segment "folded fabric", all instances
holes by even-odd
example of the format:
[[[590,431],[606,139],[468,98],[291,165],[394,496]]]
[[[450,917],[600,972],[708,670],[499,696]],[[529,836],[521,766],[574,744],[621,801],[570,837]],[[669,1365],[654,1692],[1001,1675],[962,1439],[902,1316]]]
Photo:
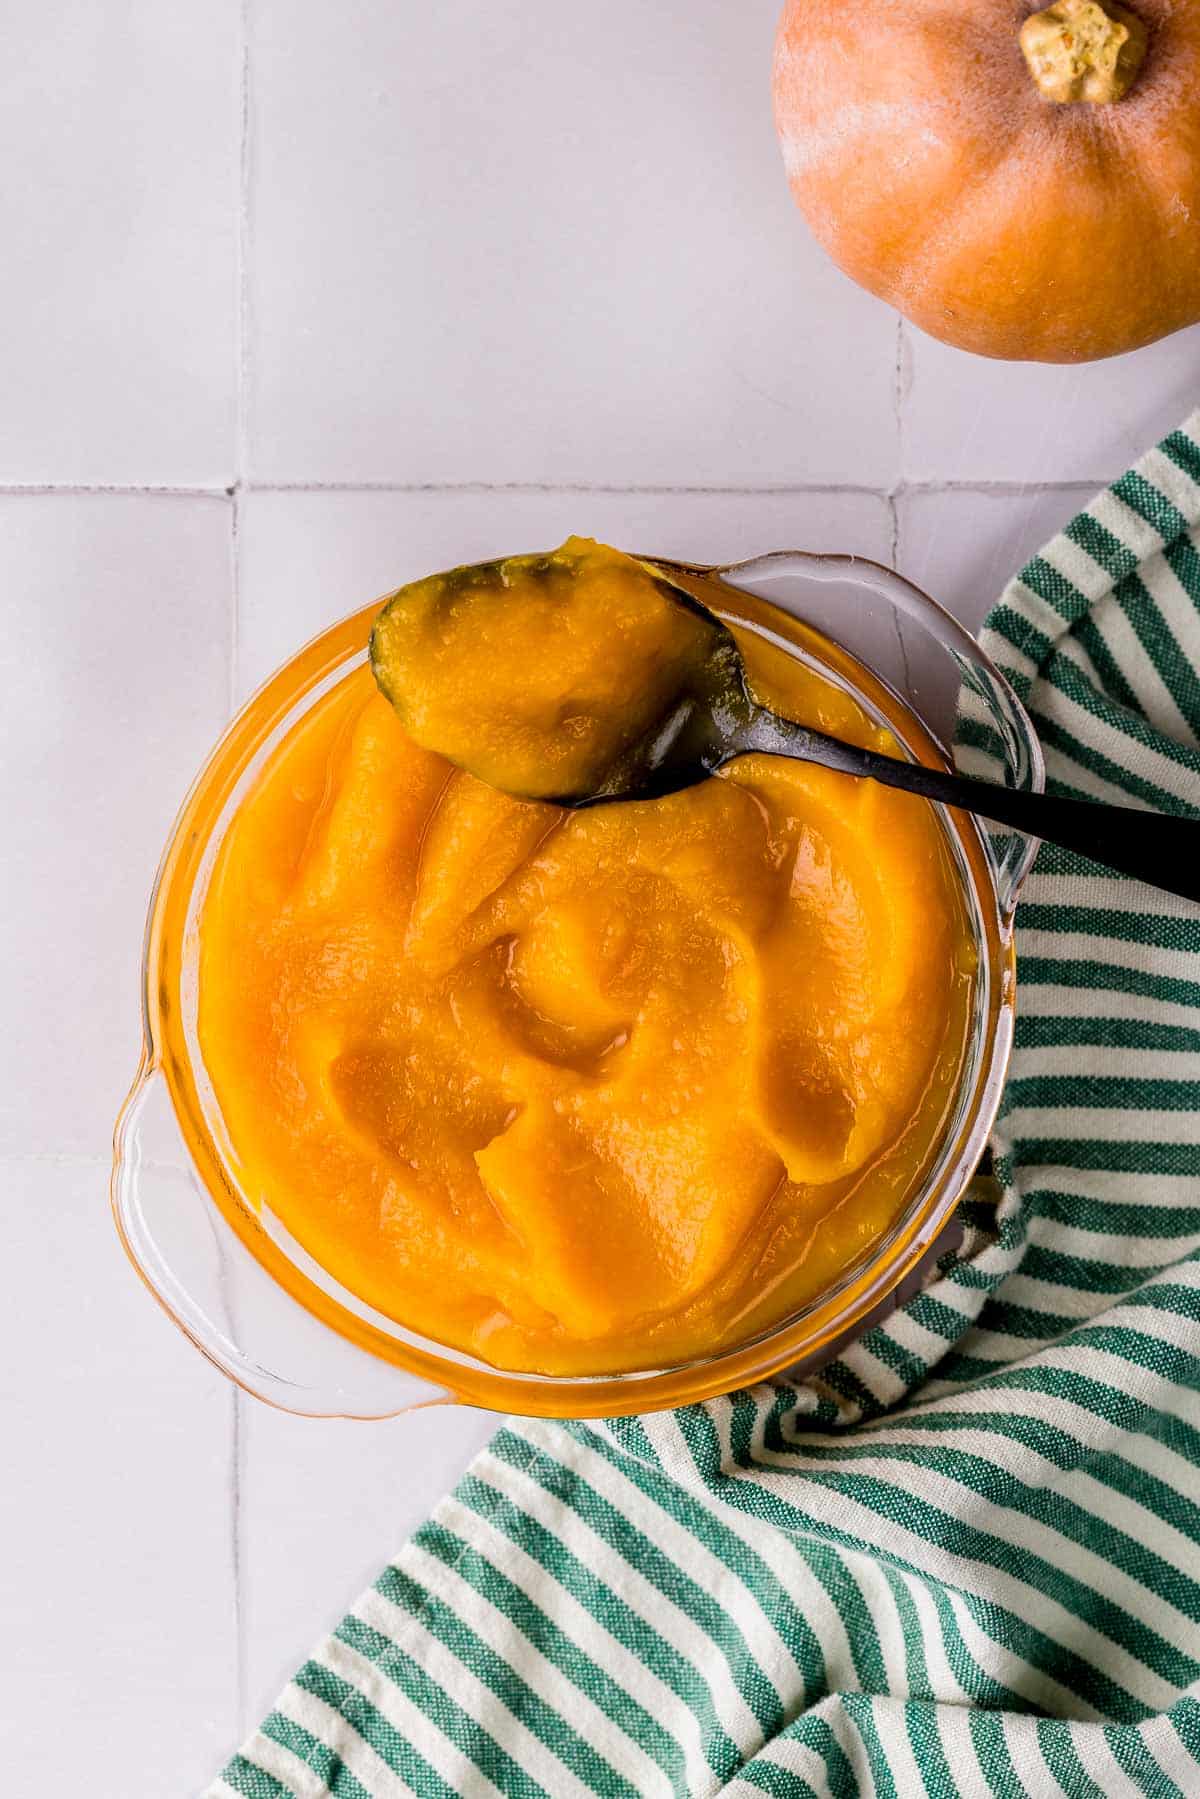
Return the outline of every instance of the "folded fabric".
[[[1197,1795],[1200,1779],[1200,910],[1052,848],[1042,849],[1018,913],[1019,1013],[1011,1073],[993,1142],[998,1200],[966,1202],[964,1241],[927,1288],[813,1379],[771,1384],[678,1412],[584,1426],[512,1420],[291,1683],[260,1729],[209,1790],[221,1799],[478,1795],[881,1795]],[[1200,816],[1200,413],[1081,513],[1007,588],[983,639],[1025,700],[1044,742],[1051,790]],[[993,744],[969,712],[963,723],[963,762],[987,773]]]

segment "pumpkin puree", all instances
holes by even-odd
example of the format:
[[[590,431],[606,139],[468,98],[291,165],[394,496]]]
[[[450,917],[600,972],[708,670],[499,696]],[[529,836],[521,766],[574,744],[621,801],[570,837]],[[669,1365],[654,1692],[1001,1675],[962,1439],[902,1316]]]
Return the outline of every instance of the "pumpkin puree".
[[[572,538],[551,555],[508,558],[503,564],[453,570],[401,589],[377,620],[372,637],[373,672],[411,737],[512,795],[545,799],[594,793],[625,750],[655,726],[719,637],[708,620],[667,593],[635,559],[589,539]],[[514,644],[516,618],[525,650]]]
[[[241,1188],[354,1294],[407,1327],[504,1368],[559,1374],[611,1373],[695,1358],[765,1329],[827,1290],[888,1228],[935,1150],[962,1063],[975,961],[959,886],[935,811],[918,799],[799,762],[749,756],[701,785],[661,800],[576,813],[508,798],[414,743],[362,666],[322,698],[280,744],[228,827],[202,912],[198,1030]],[[896,744],[843,689],[733,620],[756,697],[825,730],[896,753]]]

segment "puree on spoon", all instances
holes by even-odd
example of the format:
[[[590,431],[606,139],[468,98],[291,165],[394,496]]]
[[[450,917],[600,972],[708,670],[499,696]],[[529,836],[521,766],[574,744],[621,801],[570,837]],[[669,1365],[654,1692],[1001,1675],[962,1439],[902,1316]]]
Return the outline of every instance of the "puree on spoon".
[[[623,755],[648,736],[674,735],[691,709],[692,689],[739,680],[735,652],[718,625],[691,607],[686,594],[633,558],[589,540],[571,539],[552,555],[520,556],[436,575],[401,589],[382,610],[371,635],[371,661],[377,684],[394,706],[408,735],[515,798],[564,799],[593,795],[622,764]]]
[[[419,625],[439,671],[402,722],[361,667],[324,695],[278,747],[231,820],[200,917],[199,1037],[243,1191],[270,1209],[319,1263],[359,1297],[412,1329],[501,1367],[563,1375],[645,1369],[703,1355],[764,1330],[828,1289],[889,1227],[937,1147],[964,1053],[975,960],[961,892],[936,812],[922,800],[810,764],[744,756],[717,778],[661,799],[576,813],[506,797],[417,741],[437,728],[442,748],[470,752],[473,721],[484,721],[499,765],[533,755],[547,720],[560,724],[564,788],[607,747],[605,732],[658,700],[664,668],[696,647],[654,614],[654,583],[625,558],[572,541],[562,563],[516,589],[538,631],[558,632],[555,654],[535,659],[514,650],[511,620],[476,639],[435,584]],[[846,690],[732,619],[755,696],[823,730],[893,752],[896,745]],[[419,632],[404,694],[418,693]]]

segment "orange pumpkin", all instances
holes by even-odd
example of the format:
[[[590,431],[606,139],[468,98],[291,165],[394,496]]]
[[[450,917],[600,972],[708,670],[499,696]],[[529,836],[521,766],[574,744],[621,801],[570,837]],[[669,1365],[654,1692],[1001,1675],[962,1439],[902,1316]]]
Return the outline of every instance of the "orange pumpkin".
[[[791,187],[816,236],[843,270],[937,338],[988,356],[1064,363],[1108,356],[1138,347],[1200,319],[1200,0],[1136,0],[1136,15],[1109,0],[1060,0],[1030,17],[1007,0],[788,0],[778,33],[774,72],[776,119]]]

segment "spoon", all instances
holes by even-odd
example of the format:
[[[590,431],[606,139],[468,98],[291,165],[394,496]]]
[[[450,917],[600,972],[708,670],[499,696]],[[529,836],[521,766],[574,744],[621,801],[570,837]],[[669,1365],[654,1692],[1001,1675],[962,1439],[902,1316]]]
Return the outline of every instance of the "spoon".
[[[663,596],[704,627],[691,632],[691,652],[674,665],[668,689],[658,694],[651,718],[635,707],[636,733],[614,742],[612,753],[565,792],[555,781],[550,759],[544,779],[524,763],[519,781],[498,773],[483,731],[468,745],[426,741],[473,774],[523,800],[539,800],[570,809],[651,800],[698,784],[738,757],[754,753],[793,758],[906,791],[1052,843],[1181,897],[1200,901],[1200,822],[1106,803],[1019,790],[897,758],[844,741],[783,716],[758,702],[749,691],[741,653],[730,629],[682,583],[706,572],[693,565],[637,558],[637,565]],[[394,705],[402,698],[385,677],[378,624],[371,651],[377,680]],[[495,575],[507,586],[499,563],[461,572],[479,585]],[[530,668],[537,666],[539,643],[521,644]]]

